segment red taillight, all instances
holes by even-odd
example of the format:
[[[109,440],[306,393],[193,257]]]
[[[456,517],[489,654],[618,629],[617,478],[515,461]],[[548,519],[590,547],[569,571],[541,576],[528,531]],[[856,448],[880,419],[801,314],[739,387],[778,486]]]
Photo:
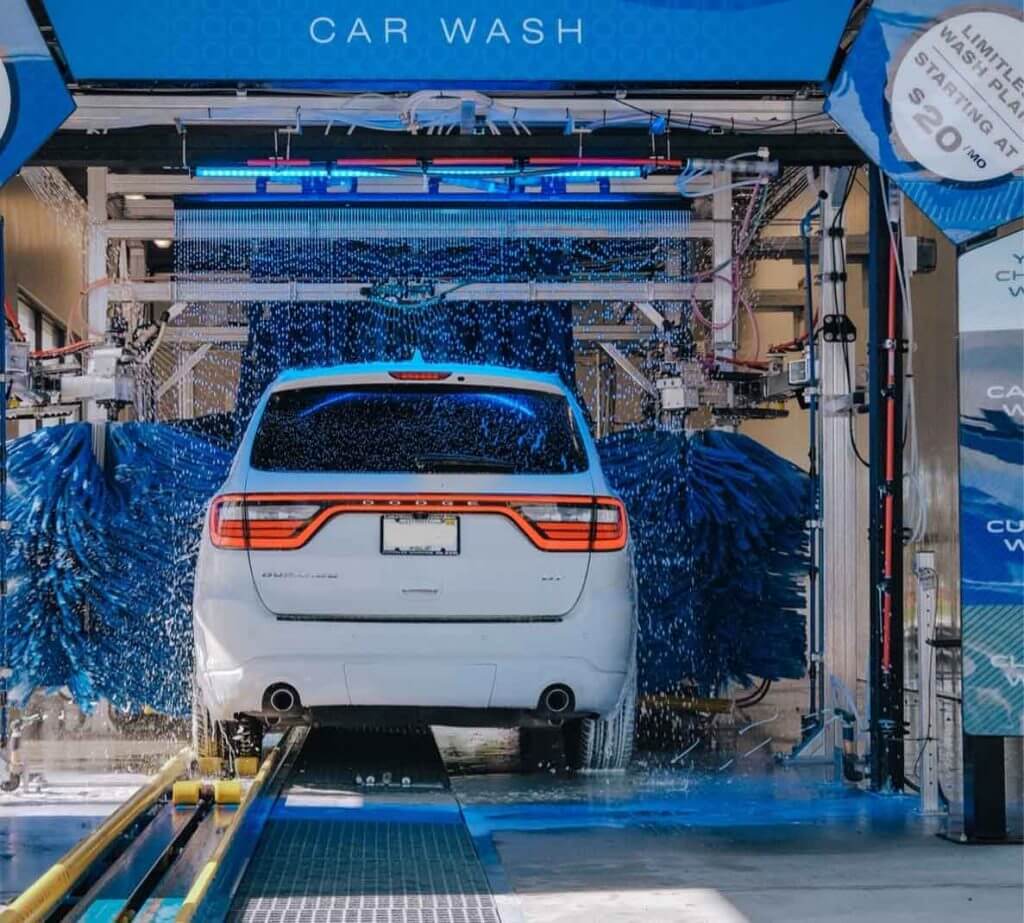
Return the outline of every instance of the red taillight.
[[[309,538],[306,534],[324,508],[323,502],[316,499],[303,500],[279,499],[259,499],[237,494],[218,497],[211,506],[210,523],[211,542],[221,548],[278,550],[301,547]]]
[[[446,495],[418,494],[358,495],[252,494],[219,496],[212,502],[210,514],[210,541],[218,548],[262,550],[294,550],[304,547],[330,518],[347,514],[376,515],[402,513],[465,515],[499,515],[511,520],[538,550],[553,552],[602,552],[622,550],[628,541],[628,524],[624,504],[614,497],[491,495]]]
[[[515,507],[545,541],[544,550],[559,551],[608,551],[619,550],[625,546],[627,538],[627,519],[624,505],[615,498],[594,498],[589,501],[568,501],[553,499],[547,502],[531,502],[519,504]]]
[[[402,371],[393,371],[388,374],[393,379],[398,381],[415,382],[425,382],[444,381],[451,377],[452,372]]]

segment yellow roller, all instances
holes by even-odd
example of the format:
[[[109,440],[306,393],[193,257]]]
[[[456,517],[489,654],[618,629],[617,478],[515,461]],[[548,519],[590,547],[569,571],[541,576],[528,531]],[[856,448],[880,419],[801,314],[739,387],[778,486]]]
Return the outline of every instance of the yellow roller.
[[[217,805],[238,805],[241,803],[243,792],[241,783],[236,780],[222,780],[214,783],[214,800]]]
[[[199,803],[202,793],[202,785],[201,781],[187,780],[175,782],[172,789],[172,801],[176,806],[189,805],[195,805]]]
[[[251,778],[255,777],[259,769],[259,761],[257,757],[238,757],[235,761],[235,767],[237,775],[241,778]]]
[[[224,767],[224,760],[219,757],[199,757],[197,760],[197,768],[200,775],[208,777],[215,777],[223,775]]]
[[[239,806],[233,822],[225,832],[209,860],[199,873],[175,918],[175,923],[191,923],[208,892],[212,882],[241,825],[248,807],[257,799],[264,784],[271,775],[277,762],[294,745],[301,745],[306,729],[300,728],[289,731],[285,739],[269,753]],[[236,782],[239,791],[241,795],[241,785]]]

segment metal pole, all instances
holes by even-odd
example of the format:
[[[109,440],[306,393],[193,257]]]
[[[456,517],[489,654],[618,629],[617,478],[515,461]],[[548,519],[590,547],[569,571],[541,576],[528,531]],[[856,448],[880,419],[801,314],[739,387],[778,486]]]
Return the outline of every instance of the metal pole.
[[[871,783],[873,790],[902,791],[904,785],[903,650],[903,451],[903,355],[901,298],[896,280],[898,231],[880,170],[870,168],[869,292],[870,458],[870,533],[871,613],[870,634],[871,672],[870,681]]]
[[[850,188],[850,171],[825,168],[821,176],[821,230],[819,258],[822,340],[819,351],[821,467],[822,487],[823,562],[821,580],[824,602],[819,612],[819,642],[823,657],[820,692],[828,721],[840,709],[852,715],[859,715],[858,690],[858,625],[868,609],[858,582],[858,548],[866,529],[858,505],[859,470],[850,435],[855,384],[856,346],[846,338],[854,331],[847,312],[845,197]],[[834,722],[827,740],[835,748],[841,746],[840,725]],[[830,322],[834,331],[838,323],[839,335],[830,335]]]
[[[804,729],[805,738],[815,728],[820,728],[824,721],[824,709],[822,677],[822,647],[819,629],[822,552],[822,501],[818,423],[820,389],[815,334],[814,289],[810,235],[812,219],[820,209],[820,204],[816,204],[807,213],[801,223],[801,235],[803,240],[805,291],[805,328],[807,343],[810,386],[807,392],[808,400],[808,440],[809,474],[811,489],[811,515],[810,530],[811,560],[808,585],[808,621],[809,637],[808,654],[810,686],[809,711],[809,723]]]
[[[922,814],[939,814],[939,791],[937,733],[935,725],[938,717],[934,643],[938,579],[936,569],[935,551],[921,551],[914,555],[914,571],[917,587],[918,700],[917,743],[918,754],[916,758]]]

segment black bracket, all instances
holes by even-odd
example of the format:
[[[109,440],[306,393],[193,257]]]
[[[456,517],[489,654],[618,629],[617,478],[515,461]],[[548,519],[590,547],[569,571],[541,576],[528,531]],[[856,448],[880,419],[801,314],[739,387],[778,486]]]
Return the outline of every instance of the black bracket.
[[[826,343],[854,343],[857,339],[857,331],[856,327],[846,314],[832,314],[824,316],[822,323],[823,338]]]

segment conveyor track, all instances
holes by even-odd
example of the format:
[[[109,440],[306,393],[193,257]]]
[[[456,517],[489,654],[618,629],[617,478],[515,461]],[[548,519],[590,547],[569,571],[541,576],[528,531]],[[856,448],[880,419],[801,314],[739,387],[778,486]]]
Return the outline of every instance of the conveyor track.
[[[444,767],[428,728],[365,732],[334,729],[314,729],[272,807],[246,873],[234,893],[227,919],[238,923],[501,923],[496,902],[455,798],[450,792]]]
[[[156,778],[0,916],[0,923],[50,923],[59,919],[98,923],[183,923],[230,920],[234,923],[514,923],[505,897],[496,898],[485,867],[449,783],[440,754],[428,727],[365,731],[333,728],[293,731],[277,743],[243,797],[238,782],[179,782],[174,786],[176,804],[169,800],[171,785],[186,773],[185,760],[171,761]]]

